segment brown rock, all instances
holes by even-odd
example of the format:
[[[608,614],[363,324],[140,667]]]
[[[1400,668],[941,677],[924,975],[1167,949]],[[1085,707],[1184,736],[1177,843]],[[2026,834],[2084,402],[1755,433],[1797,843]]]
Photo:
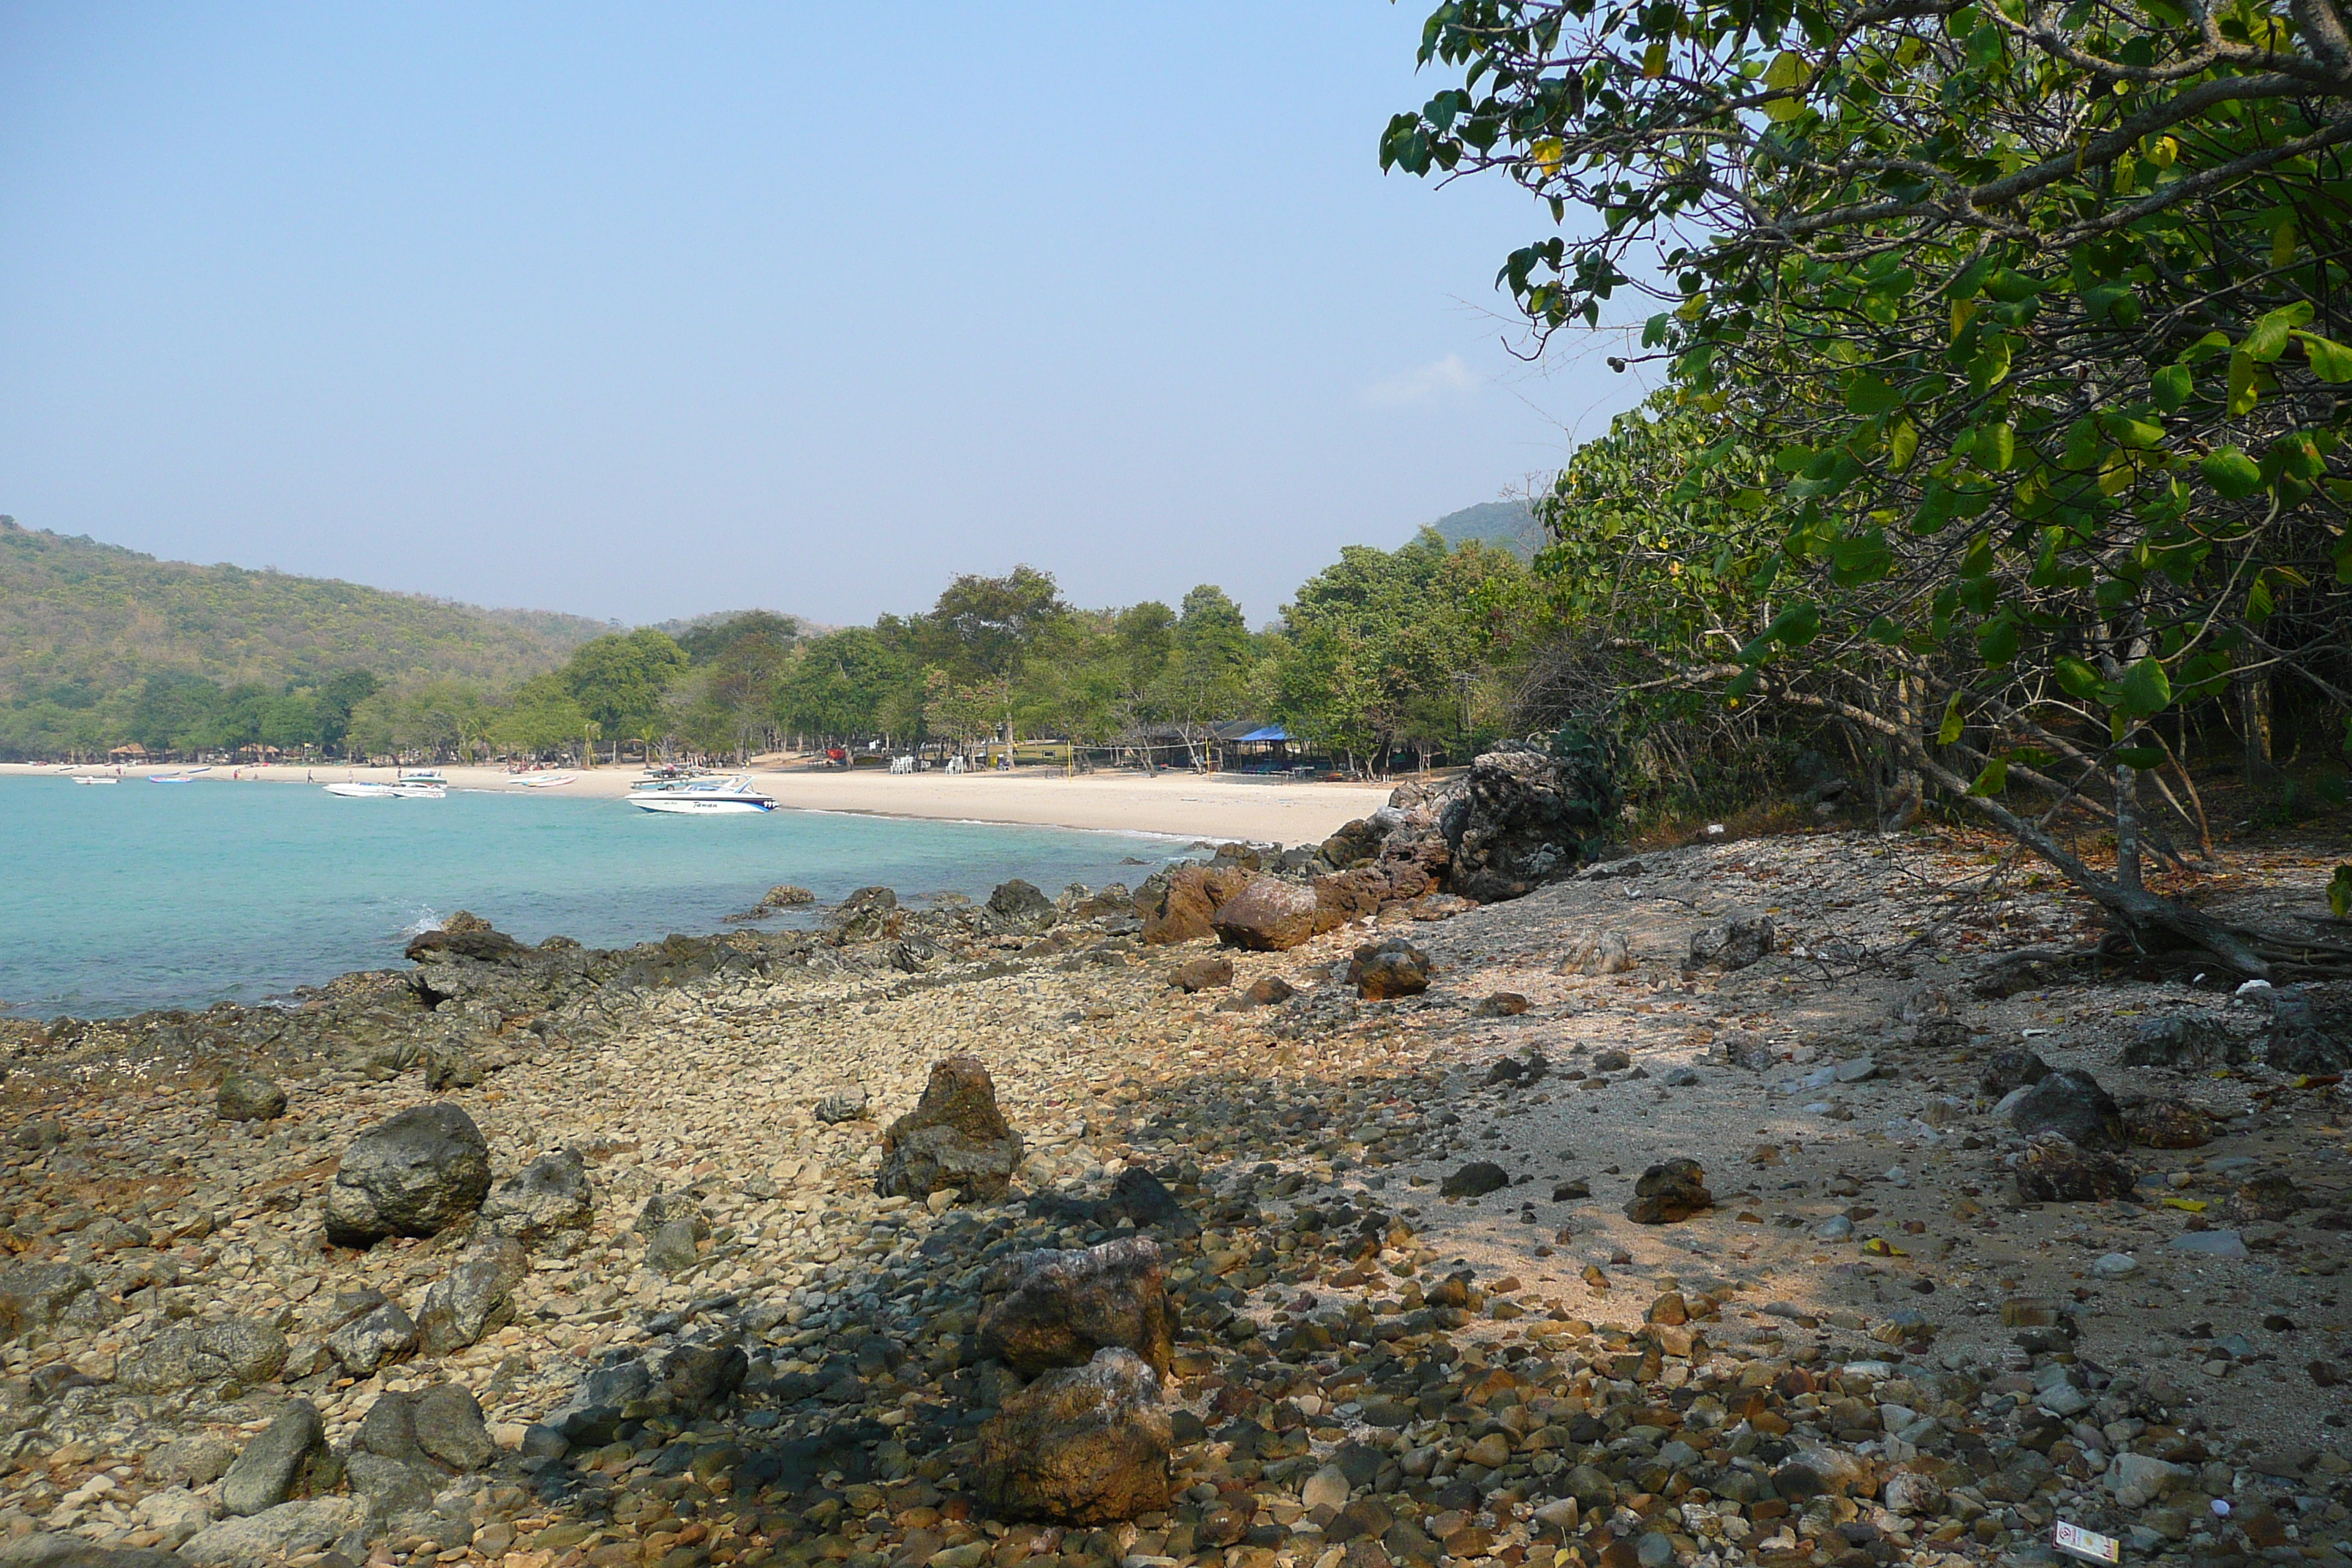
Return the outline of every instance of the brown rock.
[[[2263,1173],[2241,1184],[2225,1205],[2231,1217],[2247,1222],[2269,1222],[2284,1220],[2305,1205],[2307,1200],[2291,1178],[2281,1173]]]
[[[944,1188],[957,1188],[965,1203],[990,1201],[1003,1194],[1022,1158],[1024,1141],[1009,1128],[997,1105],[992,1080],[979,1059],[967,1056],[946,1058],[933,1067],[925,1091],[914,1110],[894,1121],[883,1134],[883,1164],[876,1184],[877,1195],[921,1198]]]
[[[2024,1153],[2017,1157],[2016,1174],[2020,1191],[2030,1202],[2077,1202],[2098,1201],[2124,1195],[2131,1192],[2137,1179],[2130,1170],[2105,1152],[2081,1148],[2059,1132],[2042,1132],[2032,1137]]]
[[[1346,977],[1364,999],[1381,1000],[1421,994],[1429,988],[1430,960],[1428,954],[1403,937],[1389,937],[1379,942],[1360,945],[1354,952]]]
[[[1141,938],[1149,945],[1165,945],[1213,936],[1212,919],[1217,908],[1245,888],[1253,874],[1234,866],[1190,866],[1147,880],[1137,895],[1136,910],[1143,924]]]
[[[1226,945],[1257,951],[1286,951],[1312,939],[1317,931],[1318,901],[1312,889],[1269,876],[1255,876],[1240,892],[1216,910],[1210,922],[1216,936]]]
[[[1473,1016],[1479,1017],[1506,1017],[1522,1016],[1529,1010],[1530,1003],[1524,994],[1511,992],[1498,992],[1488,994],[1473,1007]]]
[[[1008,1291],[986,1309],[978,1326],[980,1355],[1000,1359],[1024,1374],[1087,1364],[1098,1350],[1114,1347],[1134,1352],[1157,1375],[1166,1375],[1173,1345],[1174,1312],[1166,1292],[1159,1247],[1149,1237],[1131,1237],[1085,1249],[1034,1252],[999,1265],[982,1289]]]
[[[1278,976],[1264,976],[1255,982],[1244,991],[1242,999],[1251,1007],[1260,1007],[1276,1005],[1290,999],[1297,994],[1295,988]]]
[[[1191,993],[1229,985],[1234,976],[1232,961],[1221,955],[1212,954],[1197,957],[1177,966],[1169,973],[1168,982],[1171,986]]]
[[[1000,1412],[979,1429],[975,1488],[983,1505],[1002,1515],[1073,1524],[1104,1524],[1166,1508],[1173,1491],[1169,1463],[1172,1442],[1170,1420],[1161,1405],[1160,1379],[1141,1359],[1123,1349],[1104,1349],[1084,1367],[1049,1372],[1006,1399]]]
[[[1636,1182],[1635,1194],[1623,1208],[1627,1217],[1637,1223],[1656,1225],[1679,1222],[1713,1206],[1712,1194],[1705,1185],[1705,1169],[1693,1160],[1680,1158],[1650,1166]]]
[[[2187,1100],[2171,1098],[2152,1098],[2125,1108],[2121,1114],[2126,1140],[2136,1146],[2161,1149],[2184,1149],[2200,1147],[2213,1140],[2214,1120],[2209,1112]]]

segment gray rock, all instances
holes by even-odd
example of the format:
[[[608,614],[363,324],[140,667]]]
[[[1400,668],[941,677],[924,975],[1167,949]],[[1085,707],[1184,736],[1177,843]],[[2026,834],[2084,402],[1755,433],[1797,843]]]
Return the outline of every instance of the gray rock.
[[[488,1432],[480,1406],[471,1393],[462,1385],[444,1382],[416,1394],[412,1410],[415,1441],[426,1456],[455,1472],[473,1472],[487,1468],[496,1454],[496,1447]]]
[[[183,1562],[167,1552],[103,1545],[77,1535],[59,1532],[38,1532],[11,1540],[0,1547],[0,1568],[186,1568]]]
[[[223,1439],[207,1436],[191,1436],[173,1440],[146,1454],[142,1463],[142,1475],[151,1482],[164,1487],[184,1484],[201,1487],[223,1477],[239,1455],[236,1446]]]
[[[355,1377],[367,1377],[386,1363],[403,1358],[415,1350],[420,1340],[415,1323],[397,1302],[386,1300],[355,1316],[327,1335],[327,1348],[338,1362]]]
[[[2138,1019],[2119,1059],[2123,1066],[2197,1068],[2241,1063],[2252,1059],[2249,1047],[2214,1021],[2195,1014],[2181,1013]]]
[[[529,1263],[520,1242],[499,1236],[476,1244],[424,1296],[416,1321],[419,1347],[428,1354],[444,1355],[478,1342],[484,1335],[512,1319],[511,1290],[529,1272]]]
[[[415,1410],[420,1394],[411,1391],[391,1391],[379,1395],[364,1415],[352,1441],[352,1450],[414,1466],[429,1466],[431,1462],[419,1441]]]
[[[1907,1517],[1936,1513],[1945,1505],[1944,1489],[1927,1476],[1907,1471],[1898,1471],[1885,1482],[1883,1496],[1885,1506],[1890,1512]]]
[[[263,1568],[313,1552],[338,1540],[358,1523],[358,1511],[348,1499],[335,1497],[285,1503],[251,1517],[223,1520],[201,1531],[179,1549],[180,1568]]]
[[[985,921],[992,930],[1013,934],[1030,934],[1043,931],[1055,923],[1059,913],[1054,902],[1034,885],[1018,878],[998,885],[985,904]]]
[[[1622,930],[1606,930],[1581,939],[1570,947],[1561,964],[1561,973],[1601,975],[1628,972],[1635,966],[1629,937]]]
[[[1486,904],[1522,897],[1542,884],[1570,876],[1615,819],[1619,797],[1604,759],[1596,748],[1582,748],[1556,758],[1533,750],[1501,750],[1477,756],[1465,777],[1446,788],[1437,805],[1437,826],[1449,851],[1448,890]]]
[[[1693,935],[1688,949],[1689,965],[1694,968],[1712,967],[1730,971],[1750,966],[1774,951],[1777,930],[1770,915],[1735,919],[1706,927]]]
[[[657,1226],[647,1239],[643,1258],[644,1266],[662,1274],[674,1277],[690,1270],[699,1262],[698,1231],[706,1229],[681,1218]]]
[[[328,1240],[339,1246],[365,1247],[388,1236],[431,1236],[475,1213],[489,1191],[490,1171],[487,1143],[470,1117],[457,1105],[437,1101],[405,1110],[355,1138],[343,1153],[325,1200]]]
[[[2074,1068],[2052,1072],[2032,1085],[2009,1111],[2011,1122],[2020,1134],[2029,1139],[2044,1132],[2056,1132],[2084,1151],[2116,1151],[2126,1147],[2125,1130],[2118,1106],[2090,1074]]]
[[[680,1409],[700,1412],[720,1408],[740,1389],[749,1372],[749,1358],[740,1344],[685,1344],[672,1351],[662,1364],[663,1390]]]
[[[866,1115],[870,1099],[868,1092],[861,1089],[840,1092],[824,1097],[816,1101],[814,1110],[817,1120],[829,1125],[835,1125],[861,1119]]]
[[[2126,1452],[2115,1456],[2101,1480],[2115,1496],[2119,1507],[2135,1510],[2146,1508],[2175,1486],[2185,1484],[2199,1475],[2194,1469],[2148,1456]]]
[[[1856,1231],[1853,1222],[1843,1214],[1833,1215],[1814,1228],[1813,1234],[1818,1239],[1833,1242],[1850,1240]]]
[[[234,1070],[224,1077],[216,1092],[215,1106],[217,1119],[228,1121],[270,1121],[285,1114],[289,1099],[281,1087],[264,1076]]]
[[[493,1191],[479,1209],[482,1234],[511,1237],[528,1250],[545,1250],[561,1256],[575,1250],[585,1238],[593,1216],[593,1192],[580,1152],[566,1147],[542,1154]]]
[[[448,1478],[436,1467],[422,1463],[385,1458],[365,1449],[354,1449],[346,1458],[346,1476],[353,1493],[362,1500],[372,1519],[393,1520],[426,1511]]]
[[[2272,1017],[2266,1037],[2264,1062],[2275,1072],[2301,1074],[2330,1074],[2352,1069],[2352,994],[2341,984],[2320,987],[2298,984],[2279,989],[2272,997]]]
[[[2047,1078],[2052,1070],[2047,1063],[2034,1052],[2019,1047],[1994,1052],[1979,1078],[1979,1088],[1984,1094],[2003,1101]]]
[[[120,1316],[121,1310],[95,1291],[90,1275],[71,1264],[18,1263],[0,1267],[0,1343],[64,1327],[100,1327]]]
[[[117,1382],[133,1392],[161,1393],[226,1382],[251,1385],[275,1378],[287,1359],[289,1346],[283,1335],[270,1324],[258,1319],[231,1318],[206,1323],[166,1328],[139,1348],[124,1352],[118,1361]]]
[[[2248,1250],[2240,1233],[2234,1230],[2218,1229],[2200,1232],[2185,1232],[2175,1236],[2167,1243],[2172,1249],[2198,1256],[2234,1259],[2248,1257]]]
[[[1832,1068],[1833,1081],[1843,1083],[1865,1081],[1876,1074],[1878,1068],[1874,1058],[1864,1056],[1837,1062]]]
[[[1466,1163],[1444,1178],[1440,1186],[1440,1195],[1446,1197],[1477,1197],[1509,1186],[1509,1175],[1494,1162],[1479,1161]]]
[[[221,1504],[226,1514],[241,1517],[257,1515],[293,1498],[306,1468],[325,1454],[328,1448],[323,1424],[316,1408],[307,1400],[293,1401],[265,1430],[252,1438],[229,1469],[222,1483]]]
[[[2139,1271],[2139,1266],[2135,1258],[2126,1254],[2112,1252],[2102,1256],[2091,1264],[2091,1271],[2096,1278],[2113,1279],[2128,1278]]]

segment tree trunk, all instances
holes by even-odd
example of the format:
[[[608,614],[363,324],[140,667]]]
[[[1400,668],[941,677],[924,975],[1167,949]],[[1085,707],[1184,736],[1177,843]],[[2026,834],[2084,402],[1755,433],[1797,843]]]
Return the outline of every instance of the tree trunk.
[[[2143,848],[2139,814],[2139,770],[2119,763],[2116,767],[2116,884],[2129,893],[2143,892]]]
[[[2273,760],[2272,683],[2266,671],[2242,674],[2234,679],[2243,745],[2245,783],[2255,787],[2275,784],[2281,775]]]

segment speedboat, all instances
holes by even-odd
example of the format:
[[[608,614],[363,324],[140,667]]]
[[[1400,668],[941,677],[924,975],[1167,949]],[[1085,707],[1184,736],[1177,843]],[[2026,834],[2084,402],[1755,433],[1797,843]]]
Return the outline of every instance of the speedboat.
[[[345,798],[392,799],[414,798],[438,799],[446,797],[447,782],[444,776],[433,770],[402,771],[392,783],[353,781],[332,783],[323,786],[328,794]]]
[[[93,774],[71,774],[73,783],[81,785],[110,785],[118,784],[121,780],[114,776]]]
[[[541,789],[563,787],[575,782],[576,775],[569,772],[540,774],[520,775],[509,779],[510,784],[520,788]]]
[[[697,777],[683,781],[665,781],[634,787],[626,798],[630,804],[646,811],[685,815],[742,814],[774,810],[774,800],[752,789],[747,775]]]

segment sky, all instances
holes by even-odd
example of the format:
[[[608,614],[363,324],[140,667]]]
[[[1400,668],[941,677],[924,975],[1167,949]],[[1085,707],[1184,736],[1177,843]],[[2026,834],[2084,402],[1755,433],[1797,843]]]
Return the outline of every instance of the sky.
[[[1549,231],[1535,204],[1498,180],[1437,184],[1377,169],[1381,127],[1443,84],[1413,70],[1422,8],[1379,0],[1163,5],[294,5],[0,4],[0,510],[25,524],[200,563],[227,561],[495,605],[558,609],[636,624],[757,605],[839,625],[925,607],[954,574],[1041,566],[1081,605],[1123,604],[1218,582],[1262,622],[1345,543],[1397,544],[1440,514],[1528,488],[1642,391],[1601,363],[1601,344],[1527,364],[1494,274],[1510,248]]]

